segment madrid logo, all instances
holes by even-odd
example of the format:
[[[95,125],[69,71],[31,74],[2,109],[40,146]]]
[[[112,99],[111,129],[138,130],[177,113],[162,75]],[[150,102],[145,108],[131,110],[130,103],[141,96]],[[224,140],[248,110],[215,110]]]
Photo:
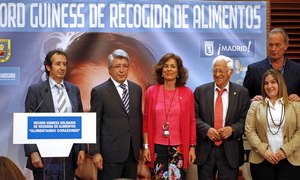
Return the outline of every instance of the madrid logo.
[[[11,40],[9,39],[0,39],[0,63],[3,63],[9,60],[11,56]]]
[[[205,55],[208,56],[212,56],[214,53],[214,41],[204,41],[205,49]]]

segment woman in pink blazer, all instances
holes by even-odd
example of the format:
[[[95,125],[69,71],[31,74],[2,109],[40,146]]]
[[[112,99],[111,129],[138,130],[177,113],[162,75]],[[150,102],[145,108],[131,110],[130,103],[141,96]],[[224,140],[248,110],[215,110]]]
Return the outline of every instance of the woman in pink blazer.
[[[188,77],[188,73],[184,66],[180,57],[172,53],[168,53],[160,59],[160,60],[154,67],[157,84],[148,88],[145,97],[144,115],[143,120],[144,161],[149,163],[150,171],[151,169],[152,179],[184,179],[187,167],[195,161],[196,157],[195,153],[196,137],[196,128],[194,106],[194,97],[192,92],[188,87],[184,86]]]

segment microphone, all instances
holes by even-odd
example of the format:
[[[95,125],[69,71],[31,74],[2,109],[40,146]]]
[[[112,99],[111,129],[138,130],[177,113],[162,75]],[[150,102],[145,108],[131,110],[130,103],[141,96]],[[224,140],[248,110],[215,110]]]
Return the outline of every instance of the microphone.
[[[36,109],[33,111],[34,113],[37,112],[37,111],[43,103],[44,102],[44,98],[38,105]]]

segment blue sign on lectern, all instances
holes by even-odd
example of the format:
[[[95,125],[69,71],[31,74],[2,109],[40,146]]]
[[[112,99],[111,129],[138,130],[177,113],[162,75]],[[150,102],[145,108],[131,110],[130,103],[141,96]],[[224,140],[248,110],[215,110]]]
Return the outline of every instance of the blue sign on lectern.
[[[54,116],[56,117],[50,116],[28,116],[28,139],[80,139],[82,136],[82,120],[80,116]]]
[[[56,113],[14,113],[13,128],[13,144],[36,144],[40,153],[42,157],[68,157],[74,143],[96,143],[96,113]]]

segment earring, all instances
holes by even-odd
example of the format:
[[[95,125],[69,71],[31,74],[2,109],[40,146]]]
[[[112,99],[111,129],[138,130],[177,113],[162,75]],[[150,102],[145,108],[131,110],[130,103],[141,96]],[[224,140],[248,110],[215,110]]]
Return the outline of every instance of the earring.
[[[179,78],[179,75],[177,75],[177,78]]]
[[[161,77],[163,78],[164,77],[162,73]]]

